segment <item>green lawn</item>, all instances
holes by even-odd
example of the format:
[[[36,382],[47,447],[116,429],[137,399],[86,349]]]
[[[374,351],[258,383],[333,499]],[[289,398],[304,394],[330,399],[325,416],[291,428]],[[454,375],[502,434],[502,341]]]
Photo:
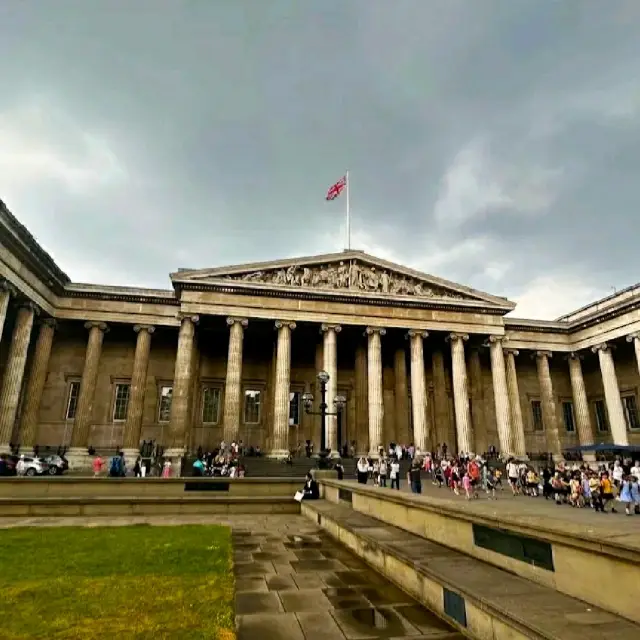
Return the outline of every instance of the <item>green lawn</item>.
[[[124,527],[76,528],[21,528],[0,530],[0,636],[5,640],[33,638],[79,639],[88,640],[110,638],[144,639],[149,638],[233,640],[234,636],[234,588],[231,534],[228,528],[216,526],[130,526]]]

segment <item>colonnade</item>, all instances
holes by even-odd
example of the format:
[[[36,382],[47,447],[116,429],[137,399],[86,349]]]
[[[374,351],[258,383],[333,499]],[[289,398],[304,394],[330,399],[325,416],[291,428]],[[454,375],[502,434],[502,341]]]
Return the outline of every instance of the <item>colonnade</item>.
[[[56,325],[52,318],[41,318],[36,304],[26,301],[19,303],[0,392],[0,452],[7,449],[18,414],[31,335],[36,325],[38,332],[20,418],[20,443],[27,448],[36,444],[37,422]],[[410,371],[407,377],[404,349],[398,349],[394,359],[396,415],[408,416],[408,377],[410,381],[412,436],[406,419],[399,417],[397,439],[406,442],[412,440],[419,450],[428,450],[437,443],[450,442],[438,417],[448,413],[443,351],[436,349],[432,357],[436,422],[431,433],[428,419],[424,353],[425,330],[406,330],[410,354]],[[377,455],[378,446],[385,445],[382,346],[387,329],[371,326],[364,328],[368,346],[358,345],[355,352],[356,435],[359,444],[368,441],[368,454]],[[491,335],[485,345],[489,347],[499,449],[504,455],[526,456],[525,431],[517,374],[517,350],[505,347],[503,336]],[[170,451],[177,456],[186,448],[190,431],[190,411],[197,354],[195,339],[198,315],[182,315],[180,321],[170,413]],[[466,334],[451,333],[447,338],[451,352],[451,369],[457,445],[458,452],[484,451],[488,445],[486,434],[474,433],[470,399],[477,399],[478,389],[469,386],[468,361],[472,380],[482,374],[477,349],[465,353]],[[276,339],[273,398],[273,418],[270,453],[275,456],[285,456],[288,450],[289,398],[291,375],[291,341],[297,323],[286,319],[275,321]],[[86,455],[103,340],[109,329],[105,322],[89,321],[84,325],[88,333],[86,352],[72,434],[70,456]],[[238,438],[241,425],[243,342],[249,318],[228,317],[229,340],[223,411],[223,432],[226,442]],[[124,425],[123,447],[128,454],[137,451],[141,434],[145,391],[154,326],[134,325],[136,343],[127,416]],[[626,423],[610,344],[603,343],[591,348],[598,356],[613,441],[617,444],[628,444]],[[561,456],[559,421],[549,365],[550,351],[534,351],[547,447],[554,455]],[[577,434],[581,445],[593,444],[594,437],[579,352],[567,355]],[[331,411],[337,393],[339,324],[321,324],[322,342],[321,363],[330,376],[327,388],[327,402]],[[4,324],[9,300],[15,293],[7,283],[0,286],[0,333]],[[338,450],[336,418],[328,415],[326,441],[331,450]],[[640,332],[626,337],[633,343],[640,372]]]

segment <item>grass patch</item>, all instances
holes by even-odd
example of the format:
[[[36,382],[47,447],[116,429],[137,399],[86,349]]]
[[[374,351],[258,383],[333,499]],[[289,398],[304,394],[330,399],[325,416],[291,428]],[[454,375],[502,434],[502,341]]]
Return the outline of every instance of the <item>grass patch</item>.
[[[228,528],[217,526],[185,526],[149,527],[134,526],[94,528],[21,528],[0,530],[0,627],[3,640],[39,638],[102,640],[106,637],[141,639],[153,638],[230,640],[234,639],[234,588],[231,534]]]

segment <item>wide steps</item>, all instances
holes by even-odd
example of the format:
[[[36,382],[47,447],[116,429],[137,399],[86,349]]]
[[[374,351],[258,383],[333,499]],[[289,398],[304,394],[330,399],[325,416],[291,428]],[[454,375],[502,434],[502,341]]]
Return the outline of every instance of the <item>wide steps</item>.
[[[477,559],[360,513],[345,505],[318,500],[302,502],[302,513],[352,550],[391,581],[471,637],[480,640],[514,640],[522,638],[534,640],[634,640],[640,637],[640,626],[624,618],[523,578]]]

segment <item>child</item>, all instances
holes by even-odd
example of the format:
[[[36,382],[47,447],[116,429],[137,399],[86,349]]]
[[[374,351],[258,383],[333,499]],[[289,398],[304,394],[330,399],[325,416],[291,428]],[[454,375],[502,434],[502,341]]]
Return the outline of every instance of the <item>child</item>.
[[[533,469],[529,469],[526,474],[526,494],[532,497],[537,497],[538,493],[538,488],[539,480],[534,470]]]
[[[462,479],[462,483],[465,493],[467,501],[471,499],[471,489],[472,487],[471,478],[468,472],[465,472]]]
[[[487,467],[486,475],[485,480],[486,488],[486,492],[489,499],[496,499],[496,477],[491,469]]]
[[[570,503],[572,507],[582,508],[583,504],[582,503],[581,488],[581,484],[579,480],[576,476],[571,477],[569,484],[570,486]]]
[[[619,495],[618,500],[625,505],[625,512],[627,516],[632,515],[631,506],[635,501],[632,495],[632,476],[623,476]]]
[[[435,465],[434,467],[433,474],[434,480],[433,484],[438,486],[438,488],[442,488],[444,481],[444,474],[441,465]]]

